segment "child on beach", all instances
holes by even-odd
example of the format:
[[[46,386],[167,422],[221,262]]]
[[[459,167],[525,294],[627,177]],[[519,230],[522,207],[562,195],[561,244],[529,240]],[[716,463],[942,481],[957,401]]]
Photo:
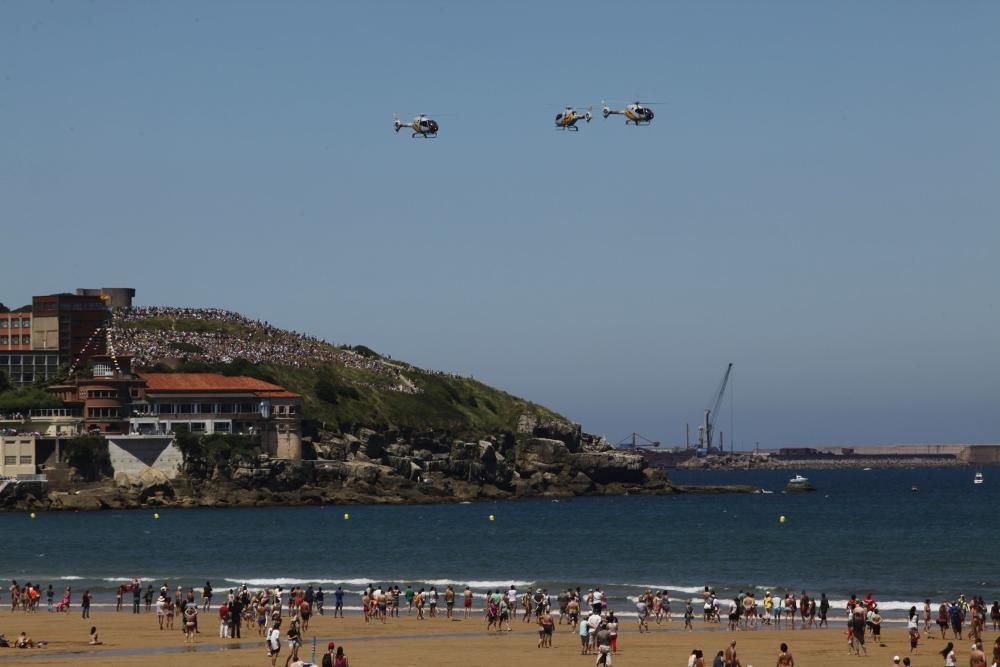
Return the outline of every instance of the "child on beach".
[[[102,645],[102,643],[99,639],[98,633],[96,627],[97,626],[91,626],[90,632],[89,645]]]

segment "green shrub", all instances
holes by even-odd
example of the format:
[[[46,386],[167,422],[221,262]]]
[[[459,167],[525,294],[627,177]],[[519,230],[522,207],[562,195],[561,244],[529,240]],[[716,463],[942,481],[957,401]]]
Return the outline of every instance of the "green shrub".
[[[57,408],[63,405],[61,399],[38,386],[27,386],[16,388],[9,388],[0,394],[0,412],[17,412],[26,413],[30,410],[44,408]]]
[[[90,435],[76,437],[63,442],[61,446],[61,455],[63,462],[76,468],[80,474],[89,480],[95,480],[113,474],[107,442],[103,437]]]

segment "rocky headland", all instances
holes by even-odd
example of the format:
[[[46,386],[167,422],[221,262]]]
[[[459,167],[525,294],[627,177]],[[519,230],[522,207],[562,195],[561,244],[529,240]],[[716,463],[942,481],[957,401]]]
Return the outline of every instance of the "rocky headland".
[[[322,432],[311,443],[316,459],[296,461],[266,458],[208,467],[201,461],[187,461],[182,474],[172,480],[152,468],[137,477],[123,474],[101,482],[46,486],[35,484],[19,485],[0,496],[0,507],[16,511],[86,510],[183,507],[245,507],[281,505],[396,504],[455,502],[542,497],[748,492],[757,490],[748,486],[697,486],[672,484],[662,470],[648,465],[640,454],[615,449],[604,440],[585,433],[577,425],[525,415],[520,421],[518,432],[472,442],[454,441],[433,432],[405,435],[399,432],[362,429],[355,435]]]

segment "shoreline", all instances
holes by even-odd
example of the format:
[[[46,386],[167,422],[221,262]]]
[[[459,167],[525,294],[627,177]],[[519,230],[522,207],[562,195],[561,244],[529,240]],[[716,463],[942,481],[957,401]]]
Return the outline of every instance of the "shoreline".
[[[266,489],[259,490],[214,488],[216,495],[184,494],[169,496],[162,492],[142,499],[111,482],[45,492],[35,483],[27,484],[4,498],[0,513],[39,512],[89,512],[139,510],[162,510],[225,508],[372,506],[386,505],[397,506],[443,505],[530,500],[560,500],[586,498],[704,494],[757,493],[760,487],[742,484],[675,484],[668,482],[660,488],[621,485],[606,492],[576,494],[569,490],[536,494],[497,494],[485,488],[479,493],[448,496],[409,497],[397,495],[365,495],[353,492],[343,493],[338,489],[329,494],[322,487],[308,487],[295,492],[272,492]],[[179,479],[174,486],[181,487],[188,481]]]

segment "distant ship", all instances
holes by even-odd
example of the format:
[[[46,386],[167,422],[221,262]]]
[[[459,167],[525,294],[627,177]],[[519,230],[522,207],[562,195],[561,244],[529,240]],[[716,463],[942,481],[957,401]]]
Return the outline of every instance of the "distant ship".
[[[982,472],[976,472],[974,478],[974,485],[979,485],[984,483],[984,480]]]

